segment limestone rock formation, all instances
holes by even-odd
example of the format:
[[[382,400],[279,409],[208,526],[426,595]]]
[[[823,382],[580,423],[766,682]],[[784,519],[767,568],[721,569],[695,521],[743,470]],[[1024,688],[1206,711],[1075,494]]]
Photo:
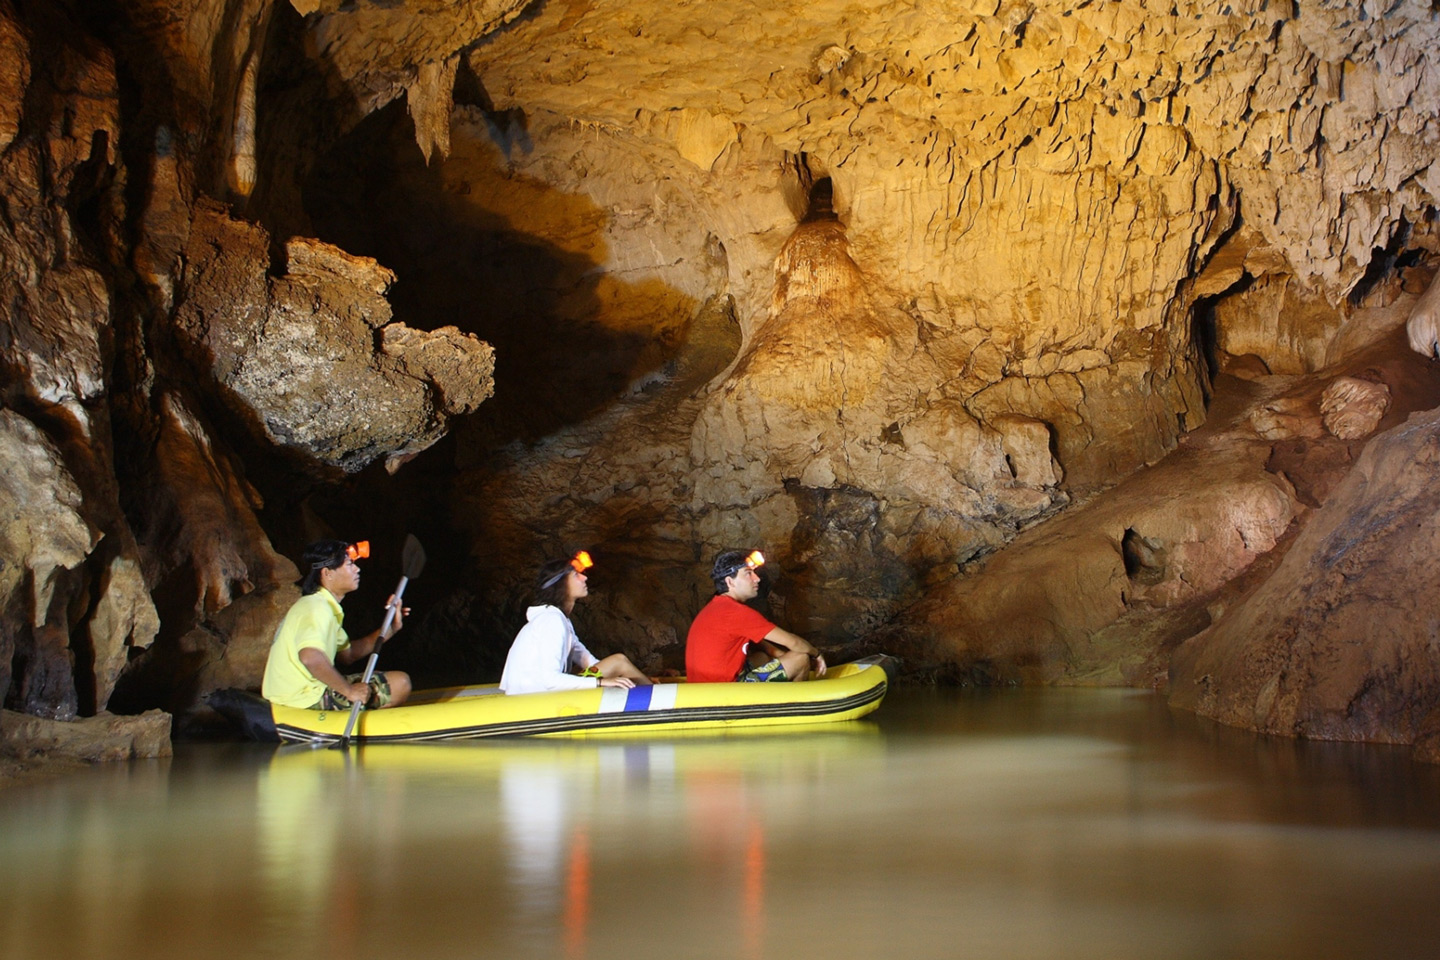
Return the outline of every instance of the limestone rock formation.
[[[0,710],[0,755],[24,759],[40,755],[56,759],[98,761],[164,758],[172,755],[170,736],[171,716],[156,709],[136,717],[102,714],[69,722],[60,722],[7,710]]]
[[[1410,345],[1417,352],[1428,357],[1440,357],[1440,284],[1432,281],[1416,303],[1407,321],[1407,332]]]
[[[1440,757],[1440,716],[1434,712],[1440,689],[1433,649],[1437,623],[1430,596],[1436,587],[1433,558],[1440,532],[1435,521],[1440,509],[1434,477],[1440,458],[1440,412],[1419,413],[1366,446],[1353,470],[1299,536],[1272,576],[1210,629],[1176,651],[1172,669],[1172,703],[1224,722],[1265,732],[1317,738],[1423,744],[1431,758]]]
[[[779,254],[771,313],[758,329],[748,350],[709,400],[695,427],[696,506],[735,503],[748,506],[781,491],[787,479],[811,488],[853,487],[975,517],[994,511],[1022,522],[1054,504],[1058,470],[1048,457],[1049,439],[1043,424],[1014,417],[1005,418],[1006,432],[987,426],[965,410],[962,399],[944,396],[948,369],[929,354],[913,318],[879,304],[859,266],[848,255],[841,223],[830,220],[801,224]],[[1025,465],[1027,477],[1043,481],[1028,487],[1007,462],[1006,439]]]
[[[994,546],[1065,499],[1056,487],[1060,472],[1050,455],[1050,435],[1044,423],[1010,415],[988,424],[966,410],[962,397],[947,396],[950,374],[944,358],[932,355],[914,318],[891,307],[847,251],[843,224],[826,218],[800,224],[777,258],[772,306],[743,355],[709,397],[694,426],[691,509],[696,515],[713,514],[708,553],[730,543],[790,544],[779,556],[845,565],[844,553],[859,550],[878,567],[903,557],[921,568],[960,562]],[[814,497],[805,491],[842,491],[874,503],[874,515],[858,522],[875,530],[868,549],[812,541],[807,550],[793,541],[791,529],[806,516],[790,518],[792,496]],[[840,596],[821,602],[830,585],[811,581],[807,626],[829,636],[892,612],[880,596]]]
[[[1325,428],[1336,437],[1346,440],[1353,440],[1369,435],[1387,412],[1390,402],[1389,389],[1385,384],[1357,377],[1340,377],[1326,387],[1320,402],[1320,410]]]
[[[494,359],[489,345],[449,328],[432,333],[391,326],[391,310],[384,294],[394,280],[393,273],[368,258],[353,257],[332,246],[297,237],[286,245],[286,273],[268,277],[269,239],[262,228],[230,218],[214,204],[201,205],[191,233],[184,278],[176,312],[176,326],[194,360],[217,384],[233,411],[255,425],[271,441],[323,464],[353,473],[379,457],[407,457],[426,448],[444,434],[449,416],[469,412],[490,395]],[[375,350],[377,332],[384,346]]]
[[[863,16],[816,5],[734,5],[637,20],[629,10],[548,8],[469,54],[496,111],[523,112],[529,149],[508,159],[515,169],[585,191],[554,158],[573,155],[587,170],[618,163],[632,141],[667,140],[711,174],[698,179],[666,164],[663,176],[694,181],[696,201],[729,253],[741,324],[763,315],[765,290],[752,276],[774,254],[774,228],[745,237],[717,202],[735,177],[753,182],[752,195],[781,186],[760,173],[794,156],[831,179],[853,252],[880,285],[894,290],[976,377],[969,406],[986,418],[1009,412],[1050,423],[1067,476],[1080,485],[1153,460],[1204,417],[1188,331],[1193,301],[1185,286],[1232,226],[1246,226],[1224,242],[1245,247],[1232,281],[1212,291],[1222,345],[1232,353],[1260,352],[1275,373],[1319,369],[1327,341],[1343,323],[1342,299],[1407,222],[1423,222],[1436,130],[1427,106],[1436,74],[1425,51],[1437,28],[1426,10],[1403,4],[1376,22],[1347,7],[1190,4],[1164,11],[1117,5],[1078,11],[1064,4],[948,4],[921,14],[899,4],[871,6]],[[680,84],[697,29],[713,44],[704,84]],[[561,131],[578,123],[594,137],[578,154]],[[698,112],[735,133],[696,138]],[[623,248],[642,246],[653,229],[640,222]],[[700,142],[723,145],[717,159]]]
[[[270,327],[295,332],[289,316],[342,331],[364,329],[349,358],[372,379],[372,404],[385,408],[384,389],[411,401],[364,457],[404,458],[436,440],[449,418],[474,409],[490,392],[489,348],[453,330],[374,329],[364,318],[389,319],[383,293],[393,277],[373,263],[304,237],[284,242],[289,271],[270,279],[271,253],[263,230],[231,250],[191,245],[224,241],[215,224],[228,219],[204,192],[243,199],[256,184],[258,78],[274,5],[196,3],[180,18],[164,3],[124,4],[126,17],[115,17],[65,3],[0,7],[0,49],[9,68],[0,83],[0,189],[7,214],[0,229],[0,288],[0,442],[7,466],[0,487],[0,693],[6,706],[61,720],[101,712],[113,700],[134,711],[157,703],[186,711],[207,682],[254,683],[279,610],[264,601],[297,576],[293,565],[274,550],[261,518],[265,503],[251,478],[275,465],[238,458],[236,446],[254,449],[217,401],[213,383],[182,360],[186,327],[172,312],[191,293],[192,268],[225,260],[230,271],[211,304],[219,316],[255,303],[274,308]],[[199,629],[216,639],[208,665],[185,660],[182,639]],[[253,378],[267,358],[230,341],[226,361]],[[323,427],[354,435],[370,425],[346,426],[343,405]],[[119,75],[136,86],[125,100]],[[355,422],[374,410],[351,410]]]
[[[189,404],[179,394],[167,393],[161,399],[162,416],[156,446],[157,472],[145,510],[146,522],[139,535],[149,560],[148,579],[164,584],[173,605],[188,600],[196,615],[211,616],[259,584],[294,581],[298,574],[292,562],[274,553],[255,513],[264,503],[225,451],[214,446],[209,431]]]
[[[1003,550],[966,570],[964,576],[932,586],[923,599],[865,640],[865,649],[889,650],[907,658],[916,673],[938,679],[984,683],[1038,683],[1163,685],[1169,647],[1209,620],[1199,602],[1241,574],[1276,545],[1302,509],[1287,481],[1265,470],[1268,444],[1236,441],[1230,432],[1206,428],[1160,464],[1141,472],[1102,495],[1020,535]]]
[[[12,658],[19,654],[26,666],[14,698],[29,710],[61,719],[73,718],[78,707],[68,641],[69,572],[80,567],[100,537],[83,515],[81,490],[63,463],[59,450],[31,423],[10,410],[0,410],[0,458],[8,467],[0,475],[0,589],[0,680],[5,688],[10,688]]]
[[[967,569],[963,577],[932,586],[920,600],[864,639],[859,649],[900,653],[918,675],[959,682],[998,683],[1123,684],[1169,688],[1171,654],[1181,643],[1204,646],[1207,627],[1221,636],[1251,592],[1279,576],[1319,515],[1315,509],[1351,511],[1330,505],[1355,471],[1361,442],[1324,427],[1320,408],[1329,395],[1337,412],[1354,398],[1364,432],[1391,427],[1412,411],[1431,409],[1440,399],[1440,384],[1429,365],[1404,350],[1403,318],[1410,302],[1401,299],[1388,311],[1388,335],[1350,358],[1347,366],[1310,377],[1272,376],[1217,382],[1217,402],[1205,427],[1188,435],[1169,457],[1019,536],[1004,549]],[[1280,589],[1263,601],[1270,616],[1283,619],[1304,599]],[[1261,642],[1248,621],[1236,631],[1237,644]],[[1333,661],[1305,658],[1316,677],[1327,676]],[[1193,699],[1177,693],[1176,704],[1193,708]],[[1276,411],[1295,411],[1287,428]],[[1230,653],[1216,649],[1205,655],[1221,660]],[[1409,586],[1392,589],[1425,589],[1413,576]],[[1237,714],[1210,713],[1233,723]]]

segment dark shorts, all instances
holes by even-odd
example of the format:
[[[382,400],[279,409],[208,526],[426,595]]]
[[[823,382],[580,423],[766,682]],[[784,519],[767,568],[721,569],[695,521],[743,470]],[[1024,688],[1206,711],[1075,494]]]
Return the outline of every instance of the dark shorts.
[[[790,680],[784,669],[783,664],[777,659],[772,659],[759,667],[752,667],[747,661],[735,676],[735,682],[789,682]]]
[[[388,678],[384,672],[377,671],[372,675],[369,685],[372,691],[372,696],[366,706],[369,710],[386,706],[391,702],[392,696]],[[328,688],[320,699],[311,709],[323,711],[349,711],[352,705],[349,699]],[[359,682],[363,676],[363,672],[346,676],[347,681],[352,683]]]

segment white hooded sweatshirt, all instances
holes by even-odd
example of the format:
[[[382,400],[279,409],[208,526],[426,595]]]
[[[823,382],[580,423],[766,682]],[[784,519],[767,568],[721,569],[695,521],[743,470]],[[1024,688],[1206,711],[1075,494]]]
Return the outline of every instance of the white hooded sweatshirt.
[[[500,689],[507,694],[517,694],[579,689],[592,689],[600,683],[595,677],[580,677],[568,672],[571,668],[585,669],[599,662],[579,640],[569,619],[559,608],[550,605],[528,607],[527,623],[516,636],[509,651],[500,683]]]

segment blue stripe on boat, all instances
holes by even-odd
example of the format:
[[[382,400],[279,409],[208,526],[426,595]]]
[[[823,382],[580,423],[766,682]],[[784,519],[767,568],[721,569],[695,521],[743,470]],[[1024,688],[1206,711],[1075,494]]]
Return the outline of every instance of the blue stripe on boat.
[[[650,685],[632,687],[628,692],[623,712],[649,711],[653,689]]]

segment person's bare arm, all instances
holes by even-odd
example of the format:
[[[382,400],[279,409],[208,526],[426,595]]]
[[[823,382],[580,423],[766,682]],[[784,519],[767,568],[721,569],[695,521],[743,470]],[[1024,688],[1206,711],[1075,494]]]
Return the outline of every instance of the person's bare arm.
[[[301,662],[310,673],[330,689],[344,696],[349,700],[365,702],[370,694],[369,685],[358,682],[351,684],[318,648],[306,647],[300,650],[298,655]]]
[[[764,640],[785,648],[814,657],[820,656],[820,652],[813,646],[801,637],[777,626],[765,635]]]
[[[810,657],[812,661],[814,674],[819,677],[824,677],[827,667],[823,656],[818,649],[799,636],[777,626],[765,635],[763,643],[785,648],[791,651],[804,654]]]
[[[337,652],[337,661],[347,664],[352,663],[369,655],[380,639],[380,628],[358,639],[351,641],[348,645]],[[403,627],[404,618],[410,613],[410,608],[396,607],[389,634],[384,639],[388,641]],[[395,605],[395,598],[392,594],[386,605],[387,609]]]

